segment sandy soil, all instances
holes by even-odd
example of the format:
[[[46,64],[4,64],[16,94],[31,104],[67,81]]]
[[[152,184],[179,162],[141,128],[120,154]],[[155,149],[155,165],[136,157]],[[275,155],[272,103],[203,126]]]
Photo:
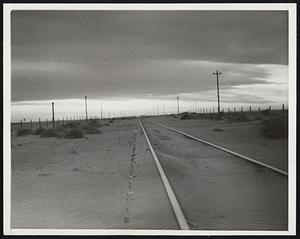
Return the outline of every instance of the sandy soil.
[[[264,168],[259,167],[226,153],[185,137],[179,134],[150,123],[145,120],[145,126],[154,147],[186,217],[192,229],[231,230],[287,230],[288,221],[288,178]],[[172,125],[179,124],[174,119]],[[205,131],[199,127],[199,128],[200,133]],[[171,120],[167,120],[170,126]],[[191,121],[183,121],[186,123]]]
[[[112,228],[116,229],[121,228],[137,229],[141,228],[154,229],[178,229],[177,224],[151,155],[147,147],[146,142],[136,119],[130,120],[115,121],[114,125],[101,127],[102,134],[96,135],[89,135],[82,139],[72,139],[42,138],[32,135],[24,137],[18,137],[12,136],[12,183],[11,187],[12,193],[11,223],[13,228],[89,228],[102,229]]]
[[[218,121],[205,119],[191,120],[183,120],[169,116],[164,117],[154,117],[152,120],[183,131],[192,135],[224,147],[239,153],[275,167],[288,172],[288,143],[287,139],[267,139],[261,134],[260,125],[261,121],[260,120],[244,122],[229,122],[226,120],[222,120]],[[216,128],[224,130],[222,132],[214,131]]]

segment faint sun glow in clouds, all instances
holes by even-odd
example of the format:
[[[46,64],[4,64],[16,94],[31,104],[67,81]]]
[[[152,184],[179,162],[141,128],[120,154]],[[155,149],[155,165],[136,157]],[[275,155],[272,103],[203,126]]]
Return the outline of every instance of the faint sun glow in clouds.
[[[221,108],[234,107],[266,107],[270,105],[277,107],[288,103],[288,79],[287,48],[282,46],[287,44],[287,20],[285,12],[242,12],[228,13],[224,12],[217,14],[198,11],[186,12],[150,12],[138,13],[133,11],[125,12],[80,12],[73,13],[20,11],[12,15],[12,121],[18,121],[23,118],[32,120],[51,118],[51,101],[55,102],[55,113],[58,118],[85,115],[84,96],[88,96],[88,115],[100,117],[100,103],[102,103],[104,117],[117,116],[164,113],[164,106],[167,113],[176,113],[176,96],[180,97],[180,111],[195,110],[205,107],[216,107],[216,80],[212,72],[217,69],[222,72],[220,76],[220,86]],[[217,39],[215,33],[219,34]]]

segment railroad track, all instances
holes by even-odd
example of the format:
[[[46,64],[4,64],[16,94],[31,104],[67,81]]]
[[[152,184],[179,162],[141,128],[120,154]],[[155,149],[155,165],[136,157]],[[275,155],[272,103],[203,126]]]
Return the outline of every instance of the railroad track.
[[[180,206],[173,190],[162,167],[154,150],[152,146],[145,130],[142,123],[139,118],[139,122],[149,147],[153,157],[161,178],[165,188],[172,207],[174,213],[178,224],[181,230],[189,230],[189,226]]]
[[[242,155],[231,150],[227,149],[223,147],[207,141],[196,137],[179,130],[153,121],[150,121],[153,123],[160,126],[170,130],[178,133],[195,140],[200,142],[206,144],[223,151],[233,155],[237,157],[248,161],[257,165],[262,166],[280,174],[287,176],[288,176],[288,172],[286,172],[284,171],[267,164],[263,163],[249,157]]]
[[[190,230],[189,224],[192,225],[190,220],[186,218],[183,212],[182,206],[177,198],[171,185],[161,164],[156,152],[151,144],[149,137],[141,120],[138,119],[145,137],[149,147],[163,183],[175,216],[179,226],[180,230]],[[260,162],[256,160],[242,155],[227,149],[191,135],[179,130],[170,127],[153,121],[148,121],[158,126],[163,128],[177,133],[178,134],[183,135],[187,137],[195,140],[204,144],[208,145],[217,150],[225,152],[236,157],[247,161],[252,163],[254,167],[262,167],[267,169],[271,172],[275,172],[277,174],[281,175],[287,179],[288,173],[282,170],[278,169],[274,167]],[[166,155],[162,153],[159,154],[162,156]],[[263,197],[268,198],[266,195]],[[279,195],[284,195],[283,193]],[[196,203],[198,202],[193,202]]]

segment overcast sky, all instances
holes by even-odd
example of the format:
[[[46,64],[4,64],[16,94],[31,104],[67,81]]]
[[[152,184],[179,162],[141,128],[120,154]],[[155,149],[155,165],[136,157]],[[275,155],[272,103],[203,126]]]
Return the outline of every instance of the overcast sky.
[[[91,99],[107,100],[120,98],[129,99],[170,100],[179,94],[184,100],[194,102],[215,100],[216,77],[211,73],[217,69],[222,72],[220,79],[223,103],[243,102],[246,104],[257,103],[265,104],[272,103],[280,104],[287,100],[288,28],[288,12],[280,11],[13,11],[12,16],[11,34],[12,66],[12,97],[13,105],[24,104],[24,101],[37,101],[81,99],[86,95]]]

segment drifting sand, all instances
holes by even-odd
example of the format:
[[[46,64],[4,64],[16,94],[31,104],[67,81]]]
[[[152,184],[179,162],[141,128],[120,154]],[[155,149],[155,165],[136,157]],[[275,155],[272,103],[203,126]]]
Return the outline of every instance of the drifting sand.
[[[87,138],[77,139],[42,138],[38,136],[12,137],[12,183],[11,187],[12,193],[11,223],[13,228],[64,228],[121,229],[125,228],[136,229],[178,229],[177,224],[151,155],[148,149],[137,120],[129,120],[115,121],[114,125],[101,127],[102,134],[96,135],[87,135]]]
[[[171,207],[137,119],[117,121],[113,124],[101,127],[102,135],[87,135],[87,138],[75,139],[41,138],[37,136],[16,137],[12,134],[12,228],[65,228],[108,229],[178,229]],[[155,125],[144,120],[146,129],[164,169],[192,229],[233,230],[287,230],[288,205],[287,200],[287,177],[249,163],[223,152],[189,139],[181,135]],[[286,162],[284,140],[265,140],[257,131],[257,123],[228,123],[224,121],[200,120],[182,120],[169,117],[155,117],[154,120],[187,132],[275,166],[284,169]],[[222,128],[225,132],[214,132],[213,128]],[[284,149],[278,148],[279,143]]]
[[[145,120],[145,127],[149,137],[154,147],[186,217],[192,229],[211,230],[287,230],[288,222],[288,178],[284,176],[269,170],[262,167],[254,166],[253,164],[211,147],[193,140],[189,139],[184,136],[177,133],[153,124]],[[184,121],[185,124],[190,121]]]
[[[169,116],[164,117],[154,117],[153,120],[155,121],[180,130],[187,133],[229,149],[241,154],[247,156],[285,171],[288,171],[288,139],[267,139],[261,134],[260,125],[261,121],[257,120],[256,121],[238,122],[229,122],[226,120],[222,120],[218,121],[205,119],[191,120],[183,120]],[[221,133],[213,130],[217,128],[223,130]]]

